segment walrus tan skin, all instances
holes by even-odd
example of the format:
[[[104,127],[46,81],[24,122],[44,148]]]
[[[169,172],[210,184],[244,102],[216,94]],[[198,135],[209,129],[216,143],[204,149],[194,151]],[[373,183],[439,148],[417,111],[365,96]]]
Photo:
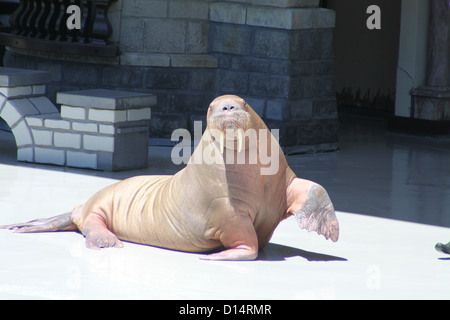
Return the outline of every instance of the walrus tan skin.
[[[278,143],[261,119],[241,97],[226,95],[217,98],[210,104],[207,115],[207,126],[200,144],[195,150],[185,168],[171,176],[136,176],[109,186],[95,194],[84,204],[77,207],[71,212],[54,217],[0,227],[18,232],[38,232],[72,230],[78,230],[86,237],[86,247],[93,249],[124,246],[121,240],[187,252],[207,253],[200,258],[208,260],[251,260],[256,258],[259,250],[267,244],[280,221],[294,214],[300,227],[309,231],[314,231],[334,241],[338,239],[339,227],[332,203],[324,188],[313,182],[297,178],[288,165]],[[260,174],[267,165],[260,160],[259,151],[278,150],[278,170],[273,174]],[[257,161],[243,163],[224,161],[228,152],[236,161],[239,153],[248,155],[257,153]],[[267,141],[262,145],[251,141],[249,136],[241,134],[250,128],[261,133],[256,141]],[[205,163],[205,149],[223,159],[222,163]],[[234,136],[223,134],[229,130],[237,132]]]

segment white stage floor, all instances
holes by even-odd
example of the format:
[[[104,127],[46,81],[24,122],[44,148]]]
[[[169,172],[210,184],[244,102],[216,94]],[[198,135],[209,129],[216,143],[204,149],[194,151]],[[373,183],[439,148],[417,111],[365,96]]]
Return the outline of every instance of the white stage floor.
[[[327,188],[336,207],[341,230],[340,240],[336,244],[316,235],[299,229],[294,219],[288,219],[279,225],[269,245],[260,254],[257,261],[241,262],[215,262],[198,260],[198,255],[183,253],[128,243],[121,249],[90,250],[85,248],[84,239],[80,234],[71,232],[29,234],[16,234],[0,229],[0,299],[450,299],[450,256],[438,252],[433,248],[437,242],[447,243],[450,239],[450,145],[447,139],[433,139],[387,134],[377,125],[368,130],[368,125],[359,131],[342,129],[341,151],[330,154],[288,157],[290,164],[299,176],[319,182]],[[82,203],[95,192],[119,179],[138,174],[171,174],[179,169],[170,164],[167,148],[152,148],[149,169],[133,172],[109,173],[17,163],[14,159],[14,140],[10,134],[0,132],[0,225],[51,216],[70,211],[76,205]]]

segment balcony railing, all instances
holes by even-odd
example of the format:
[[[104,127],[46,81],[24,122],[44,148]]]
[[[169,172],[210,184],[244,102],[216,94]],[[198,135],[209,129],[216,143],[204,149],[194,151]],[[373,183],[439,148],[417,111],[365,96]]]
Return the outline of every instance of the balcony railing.
[[[20,0],[19,6],[10,17],[10,23],[12,30],[8,33],[0,33],[0,44],[12,47],[42,51],[51,51],[57,53],[95,56],[114,57],[119,54],[118,46],[108,41],[113,31],[107,16],[107,11],[112,2],[118,1],[116,0]],[[69,5],[77,5],[80,9],[80,29],[69,29],[65,23],[72,14],[66,12]]]

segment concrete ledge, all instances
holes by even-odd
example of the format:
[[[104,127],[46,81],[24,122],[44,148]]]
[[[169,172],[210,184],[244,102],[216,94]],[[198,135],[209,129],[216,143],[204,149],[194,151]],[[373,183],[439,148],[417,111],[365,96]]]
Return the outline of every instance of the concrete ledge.
[[[283,150],[286,155],[310,154],[321,153],[339,150],[339,144],[334,142],[330,142],[332,143],[324,143],[316,145],[302,145],[287,147],[282,147]]]
[[[121,56],[121,64],[126,65],[135,66],[158,67],[179,67],[212,68],[217,68],[217,59],[211,55],[207,54],[174,54],[152,53],[134,53],[124,52]]]
[[[121,64],[124,65],[139,66],[162,67],[170,67],[170,57],[168,54],[148,53],[125,52],[120,55]]]
[[[45,84],[51,81],[51,75],[47,72],[43,71],[29,70],[24,69],[10,68],[2,67],[0,70],[0,87],[8,87],[25,86],[35,84]]]
[[[216,2],[211,4],[210,19],[211,21],[235,24],[242,24],[261,27],[296,30],[300,29],[331,28],[335,27],[335,12],[331,10],[322,8],[279,8],[259,6],[248,6],[240,4],[231,4],[227,2]]]
[[[92,108],[116,110],[123,109],[130,107],[136,108],[150,106],[156,104],[156,96],[147,94],[103,89],[93,89],[89,90],[84,90],[60,93],[57,94],[57,103],[72,106]]]
[[[171,61],[169,66],[176,67],[186,67],[207,68],[217,68],[217,59],[211,55],[205,54],[171,54],[170,57]]]
[[[251,0],[246,2],[250,2],[254,5],[266,6],[270,6],[286,8],[291,8],[296,7],[294,8],[314,7],[318,7],[320,2],[319,0]]]

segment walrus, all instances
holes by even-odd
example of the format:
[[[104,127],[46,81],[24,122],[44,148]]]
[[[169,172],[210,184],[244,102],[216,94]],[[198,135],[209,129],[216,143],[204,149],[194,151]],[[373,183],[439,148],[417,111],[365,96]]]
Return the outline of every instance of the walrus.
[[[275,229],[282,220],[294,215],[300,227],[309,231],[314,231],[335,242],[339,235],[339,226],[333,205],[325,189],[315,182],[298,178],[290,168],[277,140],[254,110],[240,96],[226,95],[214,99],[208,107],[206,128],[200,141],[186,166],[174,175],[137,176],[120,181],[101,190],[71,212],[54,217],[34,220],[29,222],[2,226],[0,228],[21,232],[80,231],[86,239],[86,247],[92,249],[123,247],[123,241],[131,242],[180,251],[203,254],[199,258],[207,260],[252,260],[257,258],[258,251],[268,244]],[[267,161],[262,161],[261,154],[269,152],[276,156],[277,170],[263,174],[263,169],[267,169]],[[257,133],[252,135],[246,132]]]

